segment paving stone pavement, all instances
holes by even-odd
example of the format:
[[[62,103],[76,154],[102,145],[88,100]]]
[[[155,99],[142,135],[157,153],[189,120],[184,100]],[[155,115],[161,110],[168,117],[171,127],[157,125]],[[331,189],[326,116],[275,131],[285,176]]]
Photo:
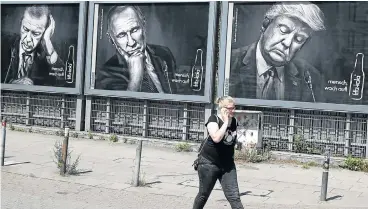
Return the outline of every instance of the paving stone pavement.
[[[82,208],[137,208],[148,209],[163,208],[172,209],[191,208],[198,189],[198,177],[191,165],[197,153],[179,153],[170,149],[147,146],[143,145],[141,168],[142,179],[147,185],[143,187],[131,187],[133,175],[136,145],[95,140],[79,139],[70,138],[69,145],[74,160],[79,153],[81,157],[78,168],[92,171],[75,176],[61,177],[53,160],[53,153],[54,143],[63,137],[11,131],[7,131],[5,166],[2,169],[2,204],[1,208],[17,209]],[[335,208],[368,208],[368,174],[338,169],[330,169],[327,203],[319,201],[322,168],[316,168],[304,169],[299,166],[261,163],[263,164],[237,164],[238,176],[241,198],[245,208]],[[221,189],[221,185],[217,183],[205,208],[230,208]]]

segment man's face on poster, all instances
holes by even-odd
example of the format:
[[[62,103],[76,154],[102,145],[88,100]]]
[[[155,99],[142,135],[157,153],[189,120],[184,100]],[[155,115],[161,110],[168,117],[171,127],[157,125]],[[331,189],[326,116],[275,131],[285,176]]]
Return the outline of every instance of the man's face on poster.
[[[24,51],[28,52],[32,52],[39,44],[42,39],[44,31],[45,31],[47,23],[47,16],[43,16],[40,18],[33,17],[26,12],[25,13],[21,23],[21,45]]]
[[[295,18],[284,16],[278,16],[270,23],[264,32],[261,37],[261,51],[266,61],[270,64],[274,66],[282,66],[288,63],[293,59],[296,54],[302,47],[308,39],[312,31],[306,24]]]
[[[139,51],[143,52],[145,47],[145,39],[144,30],[139,20],[139,18],[135,11],[131,8],[126,8],[122,13],[116,14],[112,17],[111,26],[111,35],[117,47],[118,47],[129,55],[132,55],[134,52]]]

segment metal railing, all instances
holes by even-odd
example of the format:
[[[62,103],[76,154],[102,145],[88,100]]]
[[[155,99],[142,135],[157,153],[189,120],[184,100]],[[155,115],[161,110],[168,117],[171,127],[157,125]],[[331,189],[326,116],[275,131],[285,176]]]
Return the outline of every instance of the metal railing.
[[[86,114],[85,120],[90,125],[85,129],[93,132],[149,138],[197,142],[204,139],[206,133],[204,123],[208,116],[206,105],[192,103],[174,102],[102,97],[91,97],[90,108],[78,107],[77,96],[72,95],[37,93],[26,93],[7,91],[1,91],[1,118],[6,118],[9,124],[21,124],[31,126],[37,126],[58,128],[69,127],[73,130],[82,120],[83,114],[77,113],[84,110]],[[326,145],[330,146],[332,156],[343,156],[368,157],[368,114],[357,114],[315,111],[276,109],[256,107],[240,107],[239,109],[263,111],[262,126],[263,144],[272,150],[303,153],[320,155],[325,152]]]
[[[264,112],[263,125],[263,143],[272,150],[283,151],[289,151],[294,152],[320,155],[324,153],[327,144],[331,149],[332,156],[341,156],[368,157],[367,152],[368,151],[367,134],[368,120],[367,115],[352,115],[348,113],[344,114],[340,113],[329,113],[317,111],[311,111],[307,113],[303,111],[290,110],[290,112],[282,112],[276,113]]]
[[[62,128],[67,127],[74,129],[76,125],[76,110],[77,112],[76,103],[77,97],[73,95],[52,94],[27,92],[23,93],[10,91],[1,91],[1,118],[6,118],[9,124],[21,124],[29,126],[54,127]]]
[[[85,120],[90,120],[91,125],[90,130],[94,132],[134,136],[172,140],[186,140],[197,141],[203,139],[204,131],[204,115],[205,109],[204,105],[162,101],[154,101],[129,99],[111,98],[93,97],[91,103],[91,118]]]

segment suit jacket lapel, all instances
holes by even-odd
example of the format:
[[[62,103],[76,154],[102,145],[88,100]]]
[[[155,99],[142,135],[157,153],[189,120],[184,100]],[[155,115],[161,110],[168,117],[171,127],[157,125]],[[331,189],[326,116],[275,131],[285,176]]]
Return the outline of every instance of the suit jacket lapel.
[[[165,70],[166,72],[168,67],[166,63],[166,62],[156,55],[152,48],[151,49],[148,45],[147,47],[147,51],[151,58],[152,64],[153,65],[155,69],[155,73],[156,73],[163,89],[165,93],[171,93],[170,90],[169,84],[166,75],[167,77]]]

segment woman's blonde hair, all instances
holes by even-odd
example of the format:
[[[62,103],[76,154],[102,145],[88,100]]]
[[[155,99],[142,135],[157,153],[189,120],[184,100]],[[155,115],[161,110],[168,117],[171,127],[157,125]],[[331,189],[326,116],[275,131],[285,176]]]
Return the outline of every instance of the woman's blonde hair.
[[[227,106],[230,103],[235,104],[235,100],[230,96],[222,96],[224,97],[219,97],[216,101],[215,103],[217,104],[219,109],[220,109]]]

